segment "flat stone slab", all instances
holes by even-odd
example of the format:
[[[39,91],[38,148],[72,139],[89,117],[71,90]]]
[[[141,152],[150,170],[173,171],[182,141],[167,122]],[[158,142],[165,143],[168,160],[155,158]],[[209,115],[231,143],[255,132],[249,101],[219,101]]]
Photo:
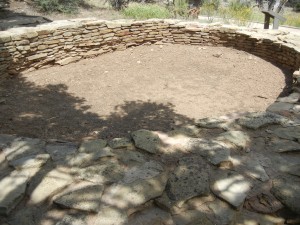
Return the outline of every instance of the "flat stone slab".
[[[12,135],[0,134],[0,149],[3,149],[9,146],[11,142],[15,139],[16,139],[16,136]]]
[[[155,198],[161,195],[165,188],[167,181],[167,173],[162,173],[150,179],[140,180],[127,184],[125,183],[121,183],[115,184],[109,187],[104,193],[102,197],[102,201],[107,205],[119,209],[127,210],[131,208],[134,208],[143,204],[151,199]]]
[[[273,135],[274,134],[279,137],[284,139],[293,140],[300,140],[300,126],[293,126],[295,127],[278,128],[273,131]]]
[[[54,169],[44,176],[43,178],[37,186],[32,192],[30,196],[29,203],[33,204],[37,204],[42,202],[46,200],[47,198],[61,190],[73,182],[73,177],[68,174],[58,169]]]
[[[277,99],[276,101],[280,102],[291,103],[297,103],[299,101],[300,97],[300,93],[295,92],[286,97],[282,97]]]
[[[300,151],[300,144],[296,142],[289,140],[275,139],[277,140],[272,140],[269,144],[268,148],[276,152],[295,152]]]
[[[36,154],[43,153],[45,148],[45,142],[39,139],[25,138],[17,138],[11,143],[10,147],[5,148],[3,151],[8,161],[19,159],[27,156]]]
[[[78,148],[76,144],[72,143],[51,143],[46,146],[46,151],[49,155],[50,154],[52,160],[56,162],[60,162],[62,163],[67,162],[71,155],[75,154]]]
[[[39,168],[43,166],[48,160],[50,157],[50,155],[48,154],[39,154],[37,155],[33,155],[22,158],[15,160],[9,162],[9,165],[13,166],[16,169],[35,168]]]
[[[124,176],[123,181],[125,183],[131,183],[138,180],[143,179],[149,179],[154,177],[158,175],[163,172],[163,168],[161,164],[155,161],[148,161],[150,162],[146,162],[144,165],[135,167],[132,168],[127,171],[126,172]]]
[[[113,139],[108,143],[111,148],[116,149],[123,148],[132,147],[133,145],[133,143],[127,138],[115,138]]]
[[[196,126],[200,127],[207,128],[211,129],[216,128],[227,130],[229,126],[229,120],[224,118],[203,118],[196,121]]]
[[[247,196],[248,192],[250,191],[252,186],[250,182],[242,175],[235,172],[229,171],[221,171],[217,174],[216,174],[211,183],[211,190],[219,197],[223,199],[229,203],[233,206],[237,208],[242,204]]]
[[[286,175],[287,176],[279,176],[272,180],[273,184],[271,191],[275,196],[276,198],[293,211],[298,214],[300,214],[300,179],[299,177]]]
[[[136,147],[146,151],[153,154],[157,153],[161,144],[161,141],[158,135],[151,131],[146,130],[142,129],[131,133],[131,135],[134,141]]]
[[[213,164],[214,165],[219,165],[220,163],[230,161],[230,149],[227,147],[221,142],[213,140],[210,140],[198,138],[190,138],[186,144],[186,150],[190,152],[194,153],[203,157]]]
[[[89,185],[85,185],[82,187],[75,187],[70,190],[67,192],[55,197],[54,202],[59,205],[68,208],[70,208],[84,211],[97,213],[100,209],[101,203],[101,197],[104,189],[104,185],[90,184]]]
[[[209,168],[206,162],[200,157],[194,158],[196,157],[187,157],[179,160],[179,166],[175,170],[170,176],[166,188],[166,192],[170,200],[178,204],[196,196],[206,196],[210,194],[209,185]]]
[[[293,108],[293,104],[292,103],[280,102],[276,102],[272,104],[266,109],[266,111],[276,113],[280,113],[285,111],[289,111]]]
[[[55,224],[58,225],[88,225],[86,221],[82,218],[82,216],[81,216],[68,215],[64,216],[62,220]]]
[[[220,134],[217,140],[223,141],[224,140],[232,143],[238,147],[245,149],[249,144],[250,142],[250,138],[245,132],[239,131],[230,131]]]
[[[83,142],[80,146],[78,150],[78,152],[87,153],[94,153],[99,151],[101,152],[107,145],[107,141],[102,139],[97,139],[99,140],[92,140]]]
[[[292,175],[300,177],[300,164],[294,164],[296,165],[292,165],[287,167],[285,172],[286,172]]]
[[[160,225],[158,224],[169,225],[175,225],[171,216],[168,212],[162,210],[156,207],[149,207],[142,211],[135,214],[129,218],[128,224],[133,225],[142,225],[140,224],[147,225],[151,225],[155,224]]]
[[[13,171],[12,173],[5,177],[0,180],[0,215],[8,215],[10,211],[16,207],[23,198],[25,194],[28,181],[29,177],[25,172]]]
[[[174,220],[176,225],[188,225],[192,224],[199,225],[214,225],[214,223],[208,219],[206,214],[203,212],[196,210],[189,210],[173,216]]]
[[[96,183],[100,184],[104,184],[116,182],[122,179],[124,175],[124,171],[125,169],[117,162],[112,160],[108,160],[105,162],[99,163],[84,168],[78,169],[74,169],[74,171],[78,176],[79,178]]]
[[[246,171],[245,172],[247,175],[259,180],[263,182],[264,182],[269,180],[269,177],[264,168],[257,159],[249,159],[245,164]]]
[[[244,210],[242,213],[238,214],[235,224],[252,225],[262,224],[267,225],[284,225],[285,223],[285,219],[278,217],[251,212]]]
[[[232,208],[232,207],[222,200],[217,199],[214,201],[209,203],[208,206],[213,212],[215,217],[218,222],[218,224],[223,225],[232,224],[234,222],[237,212],[237,211]]]
[[[277,114],[270,112],[254,112],[256,113],[251,113],[246,116],[242,117],[237,120],[237,123],[245,127],[252,129],[257,129],[261,127],[273,124],[287,124],[290,120],[287,118]]]
[[[97,215],[95,220],[93,220],[93,224],[96,225],[124,225],[128,224],[128,218],[127,213],[119,208],[107,206],[103,205]]]

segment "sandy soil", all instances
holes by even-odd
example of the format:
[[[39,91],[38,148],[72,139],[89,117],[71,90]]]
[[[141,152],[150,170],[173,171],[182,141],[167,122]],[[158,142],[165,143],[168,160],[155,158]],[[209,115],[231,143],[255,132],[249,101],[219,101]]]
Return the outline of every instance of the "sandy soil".
[[[167,45],[161,46],[142,46],[122,51],[106,54],[93,59],[88,59],[62,67],[58,66],[21,75],[5,81],[0,87],[0,93],[5,102],[0,105],[0,133],[13,133],[25,136],[44,138],[57,138],[71,140],[78,140],[88,137],[110,138],[114,137],[127,136],[129,132],[142,128],[156,130],[168,131],[180,125],[192,123],[196,119],[240,112],[263,111],[280,96],[286,94],[290,83],[287,72],[264,60],[244,52],[222,47],[203,47],[175,45]]]

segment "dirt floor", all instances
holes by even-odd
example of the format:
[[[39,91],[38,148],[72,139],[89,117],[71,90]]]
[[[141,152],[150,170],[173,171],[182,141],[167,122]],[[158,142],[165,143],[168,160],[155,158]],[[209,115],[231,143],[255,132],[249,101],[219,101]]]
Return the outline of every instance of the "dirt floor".
[[[154,46],[143,46],[106,54],[92,59],[88,59],[62,67],[57,66],[20,75],[7,80],[0,85],[0,112],[0,133],[13,134],[47,139],[56,138],[67,140],[80,140],[87,137],[98,138],[108,138],[127,136],[129,132],[143,128],[153,130],[169,131],[180,125],[193,123],[194,119],[244,112],[263,111],[280,96],[288,93],[291,80],[287,79],[289,73],[284,71],[272,64],[250,54],[232,49],[219,47],[207,47],[172,45]]]

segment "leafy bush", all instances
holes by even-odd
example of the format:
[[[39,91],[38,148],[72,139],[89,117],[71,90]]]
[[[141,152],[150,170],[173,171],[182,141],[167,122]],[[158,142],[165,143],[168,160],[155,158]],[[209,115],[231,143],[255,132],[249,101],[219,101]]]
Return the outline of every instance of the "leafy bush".
[[[230,2],[228,8],[228,12],[230,17],[236,20],[239,25],[246,25],[247,22],[251,20],[253,9],[249,3],[247,2],[242,2],[238,0],[234,0]]]
[[[221,1],[219,0],[205,0],[202,5],[201,10],[203,13],[204,14],[208,17],[208,21],[211,22],[212,22],[215,16],[217,15],[219,7],[220,7],[221,3]]]
[[[300,27],[300,16],[295,13],[293,14],[287,15],[285,16],[287,20],[284,23],[284,25],[294,26],[296,27]]]
[[[42,11],[47,12],[51,12],[70,13],[76,13],[78,9],[79,4],[82,3],[82,0],[35,0],[34,2],[37,7]]]
[[[109,0],[109,3],[112,8],[116,10],[120,10],[126,8],[128,6],[129,2],[129,0]]]
[[[298,4],[297,2],[293,8],[294,11],[299,12],[300,12],[300,1]]]
[[[188,15],[188,1],[186,0],[174,0],[174,4],[171,10],[174,14],[177,19],[178,15],[180,17],[187,17]]]
[[[137,19],[143,19],[158,18],[162,19],[171,17],[171,15],[168,9],[166,9],[166,8],[156,4],[150,4],[134,3],[130,3],[127,8],[123,9],[123,14],[127,17]]]

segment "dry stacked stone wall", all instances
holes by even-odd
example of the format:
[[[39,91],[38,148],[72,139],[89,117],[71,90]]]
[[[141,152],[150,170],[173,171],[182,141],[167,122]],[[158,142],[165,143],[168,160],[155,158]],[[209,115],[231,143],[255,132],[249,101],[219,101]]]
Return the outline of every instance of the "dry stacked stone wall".
[[[156,20],[138,21],[120,20],[116,21],[90,20],[80,20],[58,21],[32,28],[16,28],[0,32],[0,74],[17,74],[22,71],[27,70],[32,70],[47,67],[56,64],[64,65],[84,58],[93,57],[108,52],[125,49],[132,46],[137,46],[143,44],[162,43],[198,45],[222,46],[231,47],[248,52],[261,57],[267,60],[281,65],[293,70],[298,70],[300,66],[300,45],[289,41],[287,33],[276,31],[261,31],[229,26],[213,25],[205,25],[195,22],[185,22],[174,20]]]

